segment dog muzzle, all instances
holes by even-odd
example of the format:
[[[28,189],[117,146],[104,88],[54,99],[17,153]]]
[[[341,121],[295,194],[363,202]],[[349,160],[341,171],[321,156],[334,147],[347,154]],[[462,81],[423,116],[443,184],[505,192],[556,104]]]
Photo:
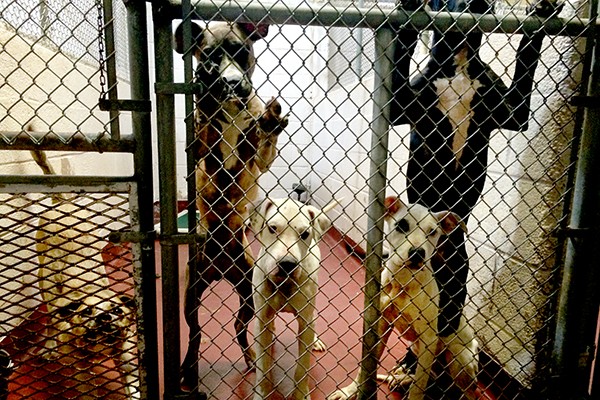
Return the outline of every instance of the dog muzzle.
[[[122,329],[115,323],[119,316],[108,313],[104,313],[95,317],[93,327],[89,327],[85,335],[86,339],[97,344],[102,343],[106,345],[113,345],[119,342],[123,335]]]
[[[271,280],[275,283],[280,283],[293,277],[294,274],[299,266],[298,262],[290,260],[283,260],[276,263],[276,268],[271,274]]]
[[[411,248],[408,253],[408,259],[407,266],[412,269],[419,269],[423,267],[426,257],[426,253],[424,249],[420,248]]]

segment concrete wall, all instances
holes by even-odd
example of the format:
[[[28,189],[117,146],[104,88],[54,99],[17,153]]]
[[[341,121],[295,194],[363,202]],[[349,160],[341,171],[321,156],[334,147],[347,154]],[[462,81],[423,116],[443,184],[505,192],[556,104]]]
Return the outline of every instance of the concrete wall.
[[[581,76],[583,42],[565,38],[546,38],[542,52],[543,56],[536,75],[537,84],[532,101],[532,115],[529,129],[525,132],[500,131],[493,137],[488,177],[483,197],[474,211],[470,226],[471,277],[469,291],[472,301],[469,310],[484,348],[524,385],[530,387],[535,370],[545,366],[536,364],[537,332],[547,323],[544,312],[552,290],[548,282],[554,272],[557,241],[552,233],[561,217],[566,179],[565,174],[569,161],[575,109],[567,103],[574,94]],[[506,46],[506,38],[501,35],[492,35],[489,40],[490,50],[483,55],[495,66],[514,57],[511,50],[519,37],[509,39],[514,45]],[[562,16],[574,15],[574,8],[580,5],[574,3],[572,8],[567,4]]]

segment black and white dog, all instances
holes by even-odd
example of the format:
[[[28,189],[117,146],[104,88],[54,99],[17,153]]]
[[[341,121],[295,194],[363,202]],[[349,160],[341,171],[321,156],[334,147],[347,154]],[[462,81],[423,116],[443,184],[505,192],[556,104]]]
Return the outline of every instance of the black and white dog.
[[[534,76],[540,56],[542,41],[545,35],[542,29],[532,34],[523,34],[516,56],[516,66],[511,86],[507,87],[478,54],[483,34],[476,29],[467,33],[434,31],[431,52],[427,64],[414,79],[409,80],[409,65],[418,40],[418,31],[401,28],[397,35],[393,84],[394,98],[391,114],[392,125],[409,124],[411,128],[410,137],[410,153],[407,169],[408,198],[410,203],[419,203],[433,211],[450,210],[460,216],[464,224],[481,196],[486,176],[490,135],[494,129],[526,130],[530,113],[530,102]],[[464,231],[456,230],[448,237],[450,246],[446,246],[443,256],[445,262],[433,265],[436,280],[440,289],[440,313],[438,326],[441,337],[454,334],[458,328],[466,296],[466,283],[468,272],[468,259],[465,248]],[[431,0],[429,4],[433,11],[464,12],[475,14],[493,13],[493,6],[486,0]],[[544,18],[556,16],[563,6],[556,0],[540,0],[528,9],[530,14]],[[401,3],[405,10],[416,10],[425,6],[421,1],[409,0]]]

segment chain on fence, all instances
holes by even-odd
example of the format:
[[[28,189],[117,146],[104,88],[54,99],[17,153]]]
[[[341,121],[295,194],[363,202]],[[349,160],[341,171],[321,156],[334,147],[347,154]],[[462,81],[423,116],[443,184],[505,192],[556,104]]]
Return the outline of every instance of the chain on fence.
[[[199,3],[170,2],[179,12],[173,21],[174,53],[154,55],[157,71],[174,61],[175,82],[188,84],[187,101],[177,95],[174,109],[176,149],[175,181],[157,172],[154,202],[165,187],[176,185],[178,234],[199,233],[204,241],[190,246],[179,243],[179,317],[163,315],[163,326],[180,320],[176,340],[181,350],[181,371],[162,370],[164,380],[181,378],[181,393],[198,390],[213,398],[350,398],[376,368],[380,398],[460,398],[464,392],[469,399],[546,397],[565,242],[555,233],[568,221],[581,110],[569,103],[574,96],[585,93],[586,43],[581,33],[546,32],[545,19],[559,16],[575,26],[588,16],[588,2],[459,1],[402,2],[399,12],[428,11],[428,18],[403,20],[390,37],[380,33],[388,21],[369,27],[376,15],[389,15],[396,6],[393,1],[276,1],[217,3],[213,0]],[[135,312],[125,296],[133,295],[133,264],[128,247],[106,245],[107,231],[131,229],[128,194],[70,193],[38,194],[16,190],[3,196],[0,258],[1,346],[14,364],[8,382],[9,398],[102,398],[135,397],[138,379]],[[96,1],[84,1],[0,2],[2,46],[1,135],[9,149],[14,136],[40,140],[26,128],[31,123],[46,126],[48,133],[110,131],[112,117],[97,109],[98,96],[105,93]],[[128,85],[127,39],[122,35],[124,5],[114,1],[116,55],[112,53],[120,86]],[[238,8],[245,10],[235,23],[218,22]],[[322,12],[316,21],[298,17],[308,8]],[[92,324],[102,331],[78,338]],[[381,315],[374,325],[372,295]],[[265,11],[278,22],[252,17]],[[377,66],[388,63],[393,68],[383,76]],[[155,1],[154,18],[166,16]],[[539,24],[527,25],[525,17],[538,17]],[[0,160],[0,170],[18,171]],[[391,127],[378,135],[382,120]],[[31,163],[25,154],[15,162]]]

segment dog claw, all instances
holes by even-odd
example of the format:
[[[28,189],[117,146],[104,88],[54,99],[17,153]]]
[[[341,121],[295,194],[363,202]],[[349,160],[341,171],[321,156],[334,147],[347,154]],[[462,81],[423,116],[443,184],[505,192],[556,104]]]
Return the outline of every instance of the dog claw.
[[[323,341],[318,338],[316,338],[315,342],[312,347],[313,351],[320,352],[324,352],[327,348],[327,347]]]

